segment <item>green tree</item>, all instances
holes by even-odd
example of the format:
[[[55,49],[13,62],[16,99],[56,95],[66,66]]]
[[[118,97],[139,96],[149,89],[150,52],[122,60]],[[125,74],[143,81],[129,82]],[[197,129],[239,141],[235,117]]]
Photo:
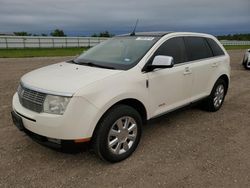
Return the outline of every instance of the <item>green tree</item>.
[[[105,32],[102,32],[98,35],[101,37],[111,37],[113,35],[111,34],[107,31],[103,31]]]
[[[98,37],[98,36],[95,32],[92,36],[91,34],[91,37]]]
[[[235,34],[231,35],[231,34],[219,36],[216,37],[220,40],[250,40],[250,33],[246,34]]]
[[[31,34],[26,32],[14,32],[14,35],[17,36],[31,36]]]
[[[110,37],[115,36],[107,31],[103,31],[105,32],[101,32],[98,34],[94,33],[91,37]]]
[[[51,31],[51,36],[63,37],[67,35],[64,34],[64,31],[59,29],[55,29],[52,33]]]

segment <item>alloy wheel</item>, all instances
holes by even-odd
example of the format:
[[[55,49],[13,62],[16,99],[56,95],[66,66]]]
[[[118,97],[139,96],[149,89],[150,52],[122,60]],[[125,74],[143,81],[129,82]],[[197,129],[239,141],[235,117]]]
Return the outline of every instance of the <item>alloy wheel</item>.
[[[221,84],[217,86],[214,97],[213,102],[214,102],[214,106],[217,108],[218,108],[220,107],[222,103],[224,98],[225,90],[223,84]]]
[[[108,137],[108,147],[111,152],[117,155],[123,154],[124,153],[128,151],[133,145],[136,139],[137,135],[137,124],[134,118],[128,116],[124,116],[124,117],[119,118],[112,126],[109,132]]]

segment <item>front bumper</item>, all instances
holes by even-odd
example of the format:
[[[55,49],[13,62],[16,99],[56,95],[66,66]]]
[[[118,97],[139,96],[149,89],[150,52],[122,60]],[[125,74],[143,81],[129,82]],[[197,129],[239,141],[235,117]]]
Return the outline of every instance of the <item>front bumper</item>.
[[[94,129],[96,125],[96,118],[98,114],[98,109],[92,104],[83,98],[81,97],[73,97],[68,105],[66,110],[63,115],[57,115],[45,113],[38,113],[25,108],[20,104],[19,99],[17,93],[16,93],[13,98],[12,104],[14,112],[21,118],[24,129],[36,134],[42,136],[49,138],[63,140],[76,140],[89,139],[92,135]]]
[[[53,139],[43,136],[37,134],[30,131],[23,126],[22,118],[15,112],[13,111],[12,110],[11,114],[13,122],[19,130],[24,132],[33,140],[40,144],[54,149],[60,151],[72,153],[72,152],[76,152],[83,149],[87,149],[89,147],[89,143],[75,143],[75,141],[73,140],[65,140]]]

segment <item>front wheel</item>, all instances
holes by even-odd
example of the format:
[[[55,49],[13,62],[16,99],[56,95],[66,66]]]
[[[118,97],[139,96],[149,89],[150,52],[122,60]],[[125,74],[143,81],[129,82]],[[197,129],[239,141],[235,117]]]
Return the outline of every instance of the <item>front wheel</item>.
[[[210,95],[209,96],[203,103],[203,108],[208,111],[213,112],[218,111],[221,107],[224,101],[226,93],[227,86],[225,81],[223,79],[219,79],[215,84]]]
[[[243,63],[244,68],[248,70],[250,70],[250,59],[247,58]]]
[[[104,116],[98,125],[97,129],[94,134],[94,150],[101,158],[106,160],[110,162],[118,162],[124,160],[132,154],[136,148],[140,140],[141,134],[141,129],[142,121],[139,113],[133,108],[129,106],[125,105],[118,105],[111,108]]]

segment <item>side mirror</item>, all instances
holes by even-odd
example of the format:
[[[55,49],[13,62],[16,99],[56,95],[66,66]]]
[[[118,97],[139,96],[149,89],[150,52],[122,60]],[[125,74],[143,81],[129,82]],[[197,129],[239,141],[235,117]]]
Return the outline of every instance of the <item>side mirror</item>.
[[[172,68],[174,66],[174,62],[173,57],[169,56],[157,55],[159,56],[155,56],[153,60],[152,64],[147,66],[147,70],[150,71],[151,71],[157,68]]]

